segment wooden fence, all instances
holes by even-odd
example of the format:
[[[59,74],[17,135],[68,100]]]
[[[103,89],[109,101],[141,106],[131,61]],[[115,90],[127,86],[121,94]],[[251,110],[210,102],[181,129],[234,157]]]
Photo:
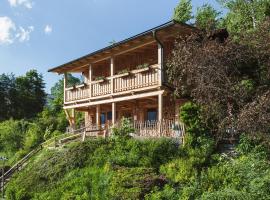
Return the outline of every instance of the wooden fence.
[[[181,140],[184,136],[185,132],[184,124],[180,122],[178,122],[171,120],[164,120],[160,121],[136,121],[132,124],[134,124],[135,134],[140,137],[164,137],[177,138],[181,138]]]
[[[159,137],[175,138],[180,139],[182,142],[184,139],[185,131],[185,127],[183,123],[178,121],[170,120],[163,120],[161,121],[135,121],[131,122],[131,126],[134,130],[134,132],[130,134],[135,136],[133,137],[150,138],[161,138]],[[69,130],[69,133],[74,134],[80,134],[78,133],[85,134],[91,136],[95,135],[96,136],[100,135],[107,136],[111,136],[112,132],[111,131],[112,127],[118,127],[122,124],[118,121],[115,125],[109,124],[99,126],[95,124],[89,125],[87,125],[87,127],[75,130]]]

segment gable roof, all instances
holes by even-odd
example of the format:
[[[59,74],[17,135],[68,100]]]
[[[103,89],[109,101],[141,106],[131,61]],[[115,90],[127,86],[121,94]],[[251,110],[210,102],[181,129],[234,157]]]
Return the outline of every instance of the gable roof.
[[[189,31],[195,29],[195,27],[182,23],[174,21],[176,20],[172,20],[168,22],[153,28],[141,33],[113,44],[106,47],[93,52],[79,58],[66,63],[50,69],[47,71],[50,72],[63,73],[63,71],[70,69],[75,66],[79,64],[88,63],[88,64],[95,60],[95,56],[96,57],[100,54],[107,52],[109,52],[116,48],[126,44],[132,41],[134,41],[143,38],[150,38],[151,36],[152,40],[154,40],[153,36],[153,32],[157,32],[168,29],[172,27],[174,27],[177,29],[185,29],[185,30],[189,29]]]

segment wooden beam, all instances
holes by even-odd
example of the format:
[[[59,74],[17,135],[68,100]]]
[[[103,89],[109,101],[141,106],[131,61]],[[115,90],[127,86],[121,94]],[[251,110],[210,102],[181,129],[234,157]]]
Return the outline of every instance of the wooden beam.
[[[74,105],[64,106],[64,109],[76,108],[83,107],[87,107],[99,105],[106,104],[114,102],[120,102],[125,101],[138,99],[153,96],[158,96],[159,94],[163,94],[165,90],[160,90],[158,91],[152,92],[139,94],[135,95],[121,97],[109,99],[96,101],[95,102],[91,102],[79,104]]]

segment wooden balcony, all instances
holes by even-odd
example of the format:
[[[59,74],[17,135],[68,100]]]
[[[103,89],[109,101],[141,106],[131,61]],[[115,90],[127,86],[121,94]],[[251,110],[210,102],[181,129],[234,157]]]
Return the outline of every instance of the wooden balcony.
[[[65,103],[87,100],[102,98],[109,97],[115,95],[123,95],[129,93],[133,91],[148,90],[160,86],[160,72],[159,65],[153,65],[145,68],[133,70],[127,73],[116,75],[109,77],[107,77],[101,80],[95,81],[91,81],[91,82],[65,89]]]

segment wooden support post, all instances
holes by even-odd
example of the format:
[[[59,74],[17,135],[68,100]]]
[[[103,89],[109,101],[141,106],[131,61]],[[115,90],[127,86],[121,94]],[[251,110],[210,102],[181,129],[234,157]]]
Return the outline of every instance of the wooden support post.
[[[159,84],[161,87],[164,80],[163,79],[163,67],[162,69],[163,65],[162,67],[163,63],[163,48],[159,43],[158,45],[158,66],[159,64],[158,72]]]
[[[100,105],[97,105],[96,108],[96,124],[99,129],[100,127]]]
[[[70,127],[72,127],[72,120],[70,115],[67,109],[64,109],[64,111],[66,115],[66,117],[69,122]]]
[[[163,98],[162,94],[159,94],[158,97],[158,114],[159,130],[159,135],[162,136],[162,132],[163,116]]]
[[[75,109],[72,109],[71,113],[72,127],[74,131],[76,128],[76,124],[75,113]]]
[[[162,94],[159,94],[158,97],[158,119],[160,122],[163,118],[163,98]]]
[[[92,83],[91,85],[92,79],[92,64],[90,64],[89,67],[89,78],[88,82],[89,86],[89,96],[91,99],[92,95]]]
[[[82,136],[82,140],[84,143],[86,136],[86,129],[85,129]]]
[[[114,57],[111,57],[110,60],[110,66],[111,76],[113,76],[115,72],[114,65]],[[115,93],[114,92],[114,80],[112,77],[111,82],[111,94]]]
[[[64,105],[67,99],[66,98],[66,91],[68,79],[67,73],[64,73]]]
[[[116,122],[116,104],[114,101],[112,104],[112,125],[114,126]]]

